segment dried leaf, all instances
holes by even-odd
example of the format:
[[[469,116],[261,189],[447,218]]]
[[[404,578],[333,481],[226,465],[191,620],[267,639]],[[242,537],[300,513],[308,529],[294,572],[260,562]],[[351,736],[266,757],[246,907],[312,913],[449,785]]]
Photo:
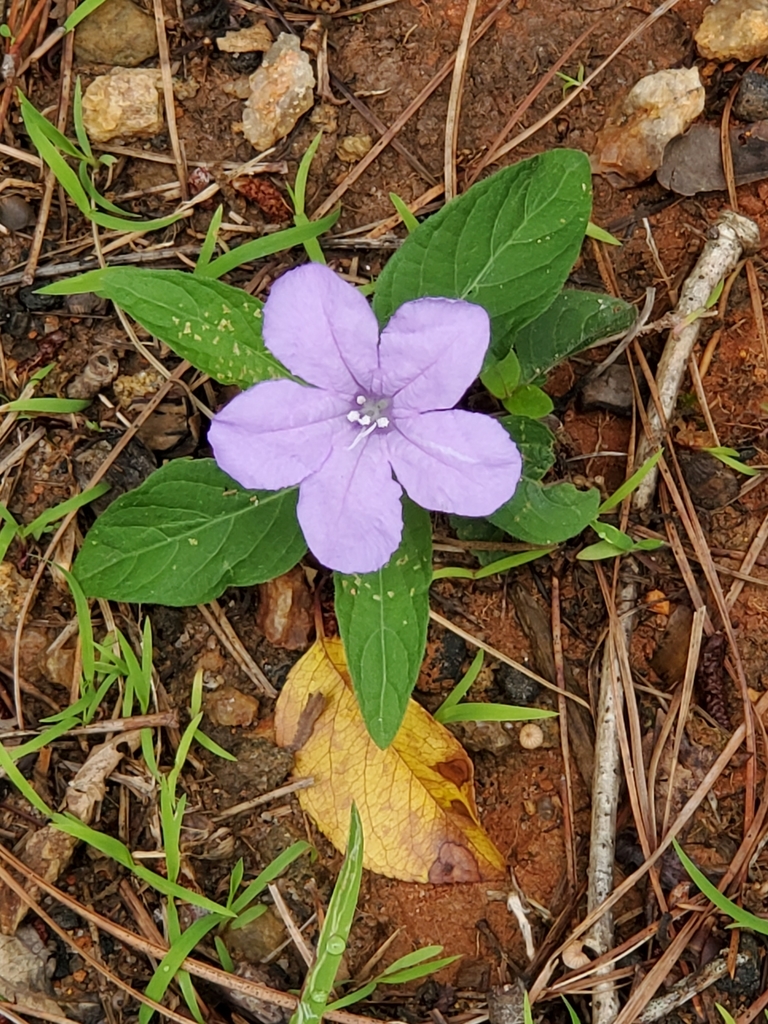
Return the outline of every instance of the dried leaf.
[[[315,786],[299,792],[299,802],[338,849],[344,850],[351,803],[356,803],[362,817],[365,839],[365,868],[404,881],[443,883],[491,881],[504,877],[505,861],[479,823],[474,796],[472,762],[457,740],[414,701],[410,701],[401,727],[391,746],[382,751],[368,735],[353,693],[340,639],[320,639],[293,668],[277,702],[275,719],[276,741],[281,747],[292,747],[305,707],[314,694],[321,693],[325,704],[304,744],[296,752],[295,768],[301,776],[313,776]]]

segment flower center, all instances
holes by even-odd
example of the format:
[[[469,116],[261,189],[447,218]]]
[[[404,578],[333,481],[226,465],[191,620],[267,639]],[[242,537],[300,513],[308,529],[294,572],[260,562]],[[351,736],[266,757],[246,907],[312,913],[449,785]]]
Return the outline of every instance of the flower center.
[[[347,418],[350,423],[357,423],[361,429],[350,446],[350,450],[377,428],[382,429],[387,428],[390,424],[389,418],[384,414],[389,404],[389,399],[358,395],[356,399],[357,408],[352,410],[347,414]]]

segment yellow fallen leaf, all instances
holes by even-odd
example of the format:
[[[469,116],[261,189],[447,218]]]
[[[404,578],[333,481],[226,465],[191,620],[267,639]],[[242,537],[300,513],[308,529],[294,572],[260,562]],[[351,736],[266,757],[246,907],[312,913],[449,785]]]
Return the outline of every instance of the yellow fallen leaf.
[[[369,737],[354,696],[340,639],[320,638],[293,668],[276,704],[275,724],[277,744],[295,751],[295,768],[302,777],[313,776],[315,785],[298,793],[300,804],[339,851],[345,848],[351,803],[357,804],[365,833],[365,868],[387,876],[407,881],[443,883],[499,880],[505,873],[505,860],[479,823],[474,796],[472,762],[457,740],[414,701],[410,701],[401,727],[393,743],[383,751]]]

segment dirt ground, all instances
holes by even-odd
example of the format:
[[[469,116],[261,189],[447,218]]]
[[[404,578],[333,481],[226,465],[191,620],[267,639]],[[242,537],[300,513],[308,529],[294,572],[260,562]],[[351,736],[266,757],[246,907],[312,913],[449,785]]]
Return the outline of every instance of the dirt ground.
[[[353,978],[388,939],[385,962],[433,942],[462,958],[425,983],[384,990],[352,1009],[369,1017],[454,1024],[484,1020],[489,987],[535,976],[507,893],[517,891],[529,902],[535,950],[551,952],[586,914],[584,884],[589,854],[590,796],[575,753],[566,791],[559,729],[547,724],[541,748],[524,750],[516,727],[458,732],[474,759],[479,817],[514,873],[507,885],[420,886],[366,874],[345,967]],[[270,199],[283,195],[319,125],[326,128],[309,179],[307,210],[315,210],[351,170],[335,153],[344,136],[380,133],[342,95],[340,84],[389,127],[457,48],[466,0],[403,0],[360,13],[285,2],[178,0],[165,6],[173,74],[189,87],[176,100],[178,130],[189,168],[204,167],[222,191],[165,234],[165,267],[190,265],[218,201],[226,203],[230,248],[272,227],[275,219],[231,186],[225,170],[254,156],[239,127],[242,106],[230,87],[257,66],[253,56],[220,53],[211,40],[224,31],[264,17],[271,29],[305,32],[318,14],[328,33],[330,92],[269,157],[286,170],[268,175]],[[156,668],[164,701],[186,718],[194,671],[204,670],[207,734],[238,757],[232,765],[198,749],[183,780],[188,799],[186,883],[220,900],[239,856],[250,878],[293,841],[306,838],[320,851],[314,864],[303,858],[288,870],[280,888],[300,924],[326,905],[342,860],[290,796],[216,821],[231,806],[284,786],[291,778],[292,758],[273,744],[273,704],[243,672],[201,609],[146,608],[154,626]],[[654,8],[647,0],[512,0],[470,52],[463,92],[457,157],[459,190],[512,112],[589,23],[598,25],[564,68],[593,70]],[[546,676],[541,651],[552,637],[526,631],[524,606],[534,604],[548,625],[554,574],[559,581],[565,663],[594,710],[607,614],[594,567],[574,559],[584,540],[577,538],[548,559],[483,581],[445,580],[433,586],[433,607],[469,634]],[[679,197],[652,181],[622,190],[595,176],[593,221],[619,236],[621,247],[586,244],[570,284],[613,292],[641,307],[648,286],[657,288],[651,322],[669,311],[715,217],[728,204],[725,192]],[[117,356],[123,378],[152,373],[106,305],[39,297],[19,285],[32,243],[33,225],[0,237],[0,320],[4,395],[16,397],[34,369],[55,362],[49,381],[60,395],[95,349],[106,344]],[[747,276],[743,271],[730,289],[725,315],[704,324],[697,354],[721,332],[703,385],[718,440],[713,440],[689,378],[669,431],[681,453],[717,443],[748,452],[753,465],[768,465],[765,422],[768,371]],[[706,118],[716,121],[745,66],[698,59],[691,37],[708,3],[682,0],[623,51],[591,88],[504,159],[501,165],[559,146],[592,152],[599,127],[636,80],[655,70],[698,64],[707,88]],[[345,193],[340,222],[323,244],[329,263],[358,281],[379,273],[395,243],[391,232],[378,247],[349,232],[391,216],[390,191],[411,203],[442,178],[448,77],[396,136],[424,173],[389,146]],[[8,466],[2,459],[39,424],[28,420],[2,436],[0,498],[21,523],[74,493],[93,469],[92,451],[109,449],[148,399],[139,385],[122,403],[110,386],[88,411],[89,427],[71,417],[51,416],[23,458]],[[650,752],[664,710],[680,685],[679,652],[687,650],[691,593],[671,549],[632,563],[641,598],[630,657],[643,740]],[[75,952],[85,949],[139,990],[151,976],[150,960],[114,938],[99,935],[46,896],[41,903],[74,938],[68,947],[37,917],[35,928],[54,955],[52,990],[63,1014],[88,1024],[135,1020],[136,1006]],[[599,348],[557,369],[548,382],[557,421],[557,477],[611,491],[622,481],[637,417],[584,408],[572,395],[573,384],[609,350]],[[68,702],[77,664],[71,599],[63,583],[45,573],[24,629],[20,660],[28,725]],[[720,466],[715,480],[686,477],[703,533],[727,591],[766,514],[766,491]],[[743,840],[745,791],[766,781],[761,744],[751,769],[741,747],[688,826],[685,846],[717,884]],[[81,846],[58,886],[82,904],[149,939],[160,923],[158,897],[107,857]],[[672,806],[695,789],[744,717],[740,693],[721,663],[708,692],[695,689]],[[167,458],[207,453],[204,423],[181,389],[174,391],[119,460],[126,489]],[[108,182],[108,197],[146,217],[168,213],[178,195],[157,190],[178,180],[167,133],[141,144],[145,155],[120,155]],[[97,826],[151,855],[158,845],[157,810],[140,792],[147,771],[136,754],[108,786]],[[731,612],[750,692],[757,701],[768,675],[768,563],[761,554]],[[738,1016],[764,991],[767,962],[759,936],[739,932],[747,963],[664,1021],[715,1021],[718,1001]],[[13,720],[13,642],[19,606],[44,546],[12,546],[0,586],[0,719]],[[256,621],[265,596],[256,589],[226,592],[219,606],[255,662],[278,690],[301,652],[269,643]],[[432,711],[466,670],[475,650],[457,636],[433,624],[416,697]],[[259,960],[287,937],[273,911],[253,923],[237,951],[263,981],[281,990],[299,989],[304,968],[291,945],[267,968]],[[38,268],[93,259],[91,230],[55,192]],[[477,698],[555,707],[551,697],[509,666],[488,657]],[[73,736],[57,742],[50,759],[25,768],[56,803],[91,741]],[[724,918],[710,918],[659,983],[662,992],[730,945]],[[663,913],[645,880],[616,906],[618,946]],[[55,48],[22,78],[25,91],[37,108],[55,114],[62,52]],[[302,257],[295,249],[241,269],[227,279],[264,298],[274,278]],[[39,821],[9,787],[0,792],[0,839],[9,850]],[[622,999],[638,985],[666,946],[659,936],[617,961]],[[619,810],[616,884],[643,861],[625,788]],[[768,863],[761,834],[739,895],[751,911],[765,915]],[[258,699],[259,712],[249,725],[217,724],[216,697],[226,686]],[[11,176],[38,215],[42,191],[33,169],[1,151],[0,180]],[[97,636],[115,623],[135,640],[135,609],[99,604],[92,609]],[[765,182],[738,188],[739,208],[768,234]],[[679,863],[667,857],[660,868],[667,913],[687,897]],[[535,100],[514,131],[536,122],[564,98],[557,78]],[[217,987],[202,984],[209,1020],[243,1020]],[[31,151],[12,100],[2,137],[7,146]],[[662,533],[681,517],[657,502],[645,528]],[[661,331],[642,336],[643,353],[654,369],[666,335]],[[567,1020],[566,1009],[553,992],[541,1003],[546,1021]],[[589,985],[574,985],[570,997],[582,1020],[589,1018]],[[575,878],[569,878],[565,799],[574,823]],[[751,261],[760,305],[768,285],[761,251]],[[705,575],[685,540],[693,576],[714,611]],[[114,249],[118,257],[147,252],[153,237]],[[198,392],[213,409],[226,396],[207,381]],[[474,563],[471,556],[437,552],[439,564]],[[175,357],[150,343],[150,351],[172,369]],[[725,487],[726,500],[707,501],[704,489]],[[476,24],[496,5],[480,0]],[[86,84],[96,69],[74,64]]]

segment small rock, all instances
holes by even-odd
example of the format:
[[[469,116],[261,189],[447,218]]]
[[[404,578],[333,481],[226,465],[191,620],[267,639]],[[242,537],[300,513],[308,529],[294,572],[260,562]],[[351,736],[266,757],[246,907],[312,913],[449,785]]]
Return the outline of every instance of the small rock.
[[[683,679],[686,668],[693,614],[688,605],[678,605],[671,614],[663,636],[650,662],[652,670],[671,687]]]
[[[693,504],[699,508],[710,510],[721,508],[733,501],[739,494],[741,482],[736,473],[708,452],[699,450],[681,448],[678,452],[678,458],[685,481],[690,493]]]
[[[159,87],[161,79],[160,72],[154,69],[135,69],[116,67],[109,74],[97,77],[86,90],[82,102],[83,122],[91,140],[98,143],[133,137],[148,138],[158,134],[163,129],[163,108]]]
[[[214,725],[229,727],[249,727],[258,716],[259,708],[259,701],[253,696],[246,694],[232,686],[224,686],[208,696],[205,703],[205,709],[208,716]]]
[[[511,735],[502,722],[494,721],[464,722],[452,723],[449,728],[467,750],[474,753],[482,751],[494,754],[498,754],[512,746]]]
[[[243,115],[243,133],[258,151],[267,149],[290,132],[298,120],[313,105],[315,80],[308,55],[301,50],[298,38],[283,32],[264,57],[261,67],[250,76],[251,95],[246,103]]]
[[[68,312],[76,317],[87,316],[106,312],[106,300],[92,292],[86,292],[77,294],[69,295],[64,298],[64,304]]]
[[[259,586],[259,605],[256,618],[257,626],[272,645],[289,650],[303,650],[308,647],[314,630],[311,595],[303,570],[298,565],[290,571]]]
[[[119,363],[114,354],[104,348],[93,353],[82,372],[75,377],[67,386],[66,391],[68,397],[76,399],[90,399],[94,397],[105,387],[112,383],[119,371]]]
[[[134,67],[157,54],[158,50],[154,18],[148,15],[130,0],[105,0],[95,11],[84,19],[76,29],[74,47],[79,62],[115,65],[123,67]]]
[[[747,71],[742,78],[733,107],[734,116],[745,122],[758,121],[768,118],[768,77],[757,72]]]
[[[38,285],[32,285],[32,286],[21,288],[18,295],[19,300],[22,306],[30,312],[37,313],[48,312],[59,307],[62,300],[59,296],[41,294],[37,291]]]
[[[129,410],[136,399],[142,399],[155,393],[164,383],[165,378],[156,369],[146,369],[132,375],[121,375],[114,380],[113,390],[119,406],[123,410]]]
[[[35,213],[31,206],[23,197],[15,195],[0,196],[0,224],[12,231],[18,231],[35,221]]]
[[[727,187],[723,168],[719,125],[708,123],[693,124],[686,134],[672,140],[666,148],[662,165],[657,172],[657,179],[664,187],[683,195],[693,195],[699,192],[723,190]],[[735,184],[740,185],[768,177],[768,119],[730,128],[730,138]]]
[[[350,163],[356,163],[366,155],[372,147],[372,139],[370,135],[366,134],[348,136],[342,139],[336,147],[336,154],[339,160]]]
[[[57,648],[53,652],[45,654],[41,661],[41,668],[45,676],[49,681],[68,688],[72,685],[75,662],[75,651],[71,648]]]
[[[9,561],[2,561],[0,565],[0,626],[11,629],[16,626],[20,612],[30,586],[30,581],[23,577]]]
[[[228,950],[234,961],[258,964],[284,942],[287,937],[286,927],[273,907],[268,907],[266,912],[243,926],[235,929],[228,928],[223,931],[223,939]]]
[[[273,46],[273,38],[271,33],[264,22],[259,22],[251,26],[235,31],[229,31],[223,37],[217,38],[216,43],[219,50],[231,53],[247,53],[259,51],[267,51]]]
[[[596,378],[588,382],[584,387],[581,394],[583,411],[606,410],[617,415],[630,416],[634,405],[634,395],[632,375],[628,363],[614,363]]]
[[[704,109],[705,91],[701,83],[698,69],[694,67],[689,69],[665,70],[645,77],[636,83],[623,102],[617,117],[608,121],[606,125],[598,134],[596,149],[592,159],[592,172],[619,177],[620,183],[635,184],[645,180],[661,165],[665,147],[670,140],[683,133]]]
[[[714,60],[733,60],[745,62],[768,55],[768,0],[720,0],[717,4],[709,7],[705,12],[701,24],[694,37],[699,51],[703,57]]]

